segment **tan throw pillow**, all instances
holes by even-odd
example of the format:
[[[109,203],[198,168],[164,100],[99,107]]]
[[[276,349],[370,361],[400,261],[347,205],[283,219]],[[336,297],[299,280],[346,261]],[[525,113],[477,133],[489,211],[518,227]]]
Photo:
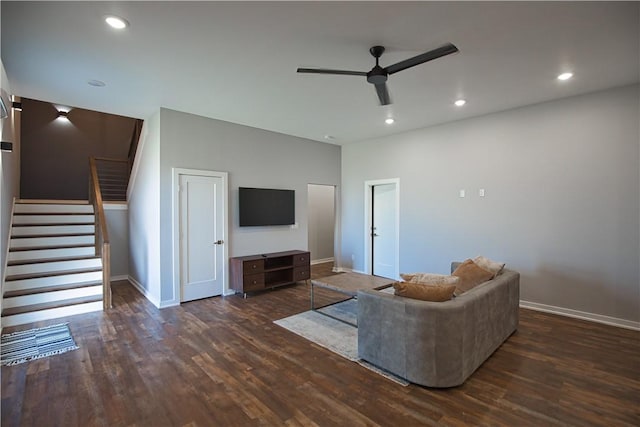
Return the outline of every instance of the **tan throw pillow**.
[[[456,287],[455,295],[458,296],[465,292],[466,292],[478,285],[487,281],[493,278],[493,273],[490,272],[481,268],[470,259],[467,259],[456,268],[456,270],[451,274],[460,278],[460,282]]]
[[[405,281],[415,283],[421,283],[431,285],[442,285],[440,286],[449,285],[458,285],[460,278],[455,276],[446,275],[430,273],[413,273],[411,274],[402,274],[400,275]]]
[[[450,300],[453,296],[456,287],[454,285],[446,286],[436,286],[417,283],[405,282],[397,282],[393,284],[395,295],[415,299],[427,301],[440,302]]]
[[[505,263],[501,263],[493,261],[490,259],[483,256],[478,256],[472,261],[479,266],[479,267],[492,273],[494,278],[501,273],[505,266]]]

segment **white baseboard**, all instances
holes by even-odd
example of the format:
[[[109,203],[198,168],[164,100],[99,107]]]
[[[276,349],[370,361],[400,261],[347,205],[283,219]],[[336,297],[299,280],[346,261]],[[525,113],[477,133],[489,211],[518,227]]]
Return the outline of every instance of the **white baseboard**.
[[[168,300],[166,301],[161,301],[159,304],[159,308],[164,308],[176,306],[178,306],[182,303],[178,300]]]
[[[112,282],[128,280],[130,279],[128,275],[119,275],[115,276],[111,276],[110,278],[110,282]]]
[[[135,289],[151,302],[152,304],[158,308],[162,308],[160,306],[160,302],[156,300],[153,296],[151,296],[145,288],[131,276],[128,276],[128,279]]]
[[[334,258],[332,257],[333,258],[328,258],[315,260],[311,260],[310,264],[313,265],[330,262],[334,262]]]
[[[349,268],[345,267],[334,267],[333,270],[333,272],[341,273],[342,272],[346,273],[350,272],[362,274],[368,274],[362,271]]]
[[[543,304],[521,300],[520,303],[520,307],[533,310],[555,314],[600,323],[633,330],[640,330],[640,322],[631,321],[623,319],[597,314],[591,313],[565,308]]]
[[[138,282],[130,276],[128,276],[128,279],[134,287],[137,290],[155,306],[159,309],[180,305],[180,301],[178,300],[159,301],[155,298]]]

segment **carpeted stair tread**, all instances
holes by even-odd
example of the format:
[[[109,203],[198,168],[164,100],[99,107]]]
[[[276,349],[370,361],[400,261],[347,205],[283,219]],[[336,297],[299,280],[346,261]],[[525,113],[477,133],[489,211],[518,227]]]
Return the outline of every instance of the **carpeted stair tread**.
[[[38,304],[2,309],[2,317],[45,310],[82,304],[94,302],[102,301],[102,295],[97,295],[93,296],[90,296],[70,299]]]
[[[24,289],[13,291],[8,291],[4,293],[3,298],[7,298],[38,294],[43,293],[76,289],[80,289],[86,287],[90,287],[103,284],[99,279],[94,281],[88,281],[70,284],[58,285],[51,286],[45,287]]]

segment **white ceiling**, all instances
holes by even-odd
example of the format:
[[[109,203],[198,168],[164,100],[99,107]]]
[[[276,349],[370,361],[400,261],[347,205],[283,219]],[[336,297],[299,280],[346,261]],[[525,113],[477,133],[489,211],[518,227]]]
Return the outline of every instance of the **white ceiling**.
[[[1,57],[15,95],[99,111],[145,119],[162,107],[325,142],[324,135],[333,135],[338,145],[554,99],[634,83],[640,81],[640,2],[582,2],[250,2],[13,2],[1,1]],[[379,107],[374,88],[363,77],[296,74],[298,66],[368,71],[375,64],[367,49],[379,44],[388,48],[380,60],[383,67],[447,43],[454,43],[461,52],[391,75],[387,84],[394,104]],[[130,28],[119,33],[103,24],[105,14],[116,14],[130,21]],[[574,78],[563,83],[554,78],[566,69],[575,72]],[[106,82],[107,86],[100,89],[86,84],[92,78]],[[454,107],[453,101],[461,97],[469,101],[463,108]],[[391,127],[383,122],[388,115],[397,121]]]

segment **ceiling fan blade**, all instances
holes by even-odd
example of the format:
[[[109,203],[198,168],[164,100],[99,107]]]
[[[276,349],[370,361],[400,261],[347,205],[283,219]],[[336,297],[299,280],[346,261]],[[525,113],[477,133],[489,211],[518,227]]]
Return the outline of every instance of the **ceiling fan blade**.
[[[427,52],[408,59],[386,67],[385,70],[389,75],[423,63],[451,54],[458,52],[458,48],[449,42],[448,44]]]
[[[378,84],[375,84],[376,91],[380,101],[380,103],[382,106],[391,104],[391,102],[386,83],[382,83]]]
[[[367,76],[367,72],[351,71],[343,70],[321,69],[298,68],[296,72],[301,73],[324,74],[343,75]]]

